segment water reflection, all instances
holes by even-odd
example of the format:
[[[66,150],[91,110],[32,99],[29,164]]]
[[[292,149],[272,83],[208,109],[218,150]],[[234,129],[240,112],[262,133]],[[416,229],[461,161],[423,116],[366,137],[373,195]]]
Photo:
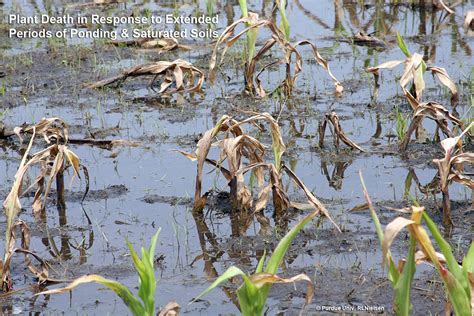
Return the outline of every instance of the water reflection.
[[[351,165],[351,161],[335,161],[329,162],[325,159],[321,159],[321,165],[322,173],[325,175],[330,187],[333,187],[337,191],[341,190],[344,177],[344,173],[347,168]],[[328,169],[328,164],[333,167],[331,174]]]

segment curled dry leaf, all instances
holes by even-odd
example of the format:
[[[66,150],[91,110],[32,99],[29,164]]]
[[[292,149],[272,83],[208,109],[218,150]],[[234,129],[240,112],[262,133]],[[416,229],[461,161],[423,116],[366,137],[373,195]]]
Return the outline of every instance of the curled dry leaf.
[[[8,239],[6,246],[4,259],[1,263],[2,271],[2,291],[9,291],[12,289],[12,285],[10,273],[10,265],[13,254],[18,253],[24,253],[25,263],[28,268],[38,279],[39,284],[62,282],[59,280],[49,278],[49,267],[43,259],[33,252],[29,250],[30,246],[30,230],[27,224],[21,220],[17,220],[10,229]],[[16,229],[19,228],[21,232],[21,247],[15,247],[16,243]],[[34,257],[40,264],[42,268],[39,269],[32,263],[29,256]]]
[[[198,142],[197,147],[194,153],[189,153],[178,151],[189,159],[193,160],[197,160],[197,168],[195,184],[195,192],[194,211],[200,211],[204,207],[207,197],[206,195],[202,195],[202,176],[204,164],[212,160],[208,160],[207,156],[211,147],[213,139],[222,131],[230,131],[236,136],[242,135],[243,133],[240,127],[233,128],[229,129],[229,124],[232,120],[229,116],[225,115],[221,117],[221,118],[213,128],[205,132],[204,134]],[[216,165],[220,165],[217,162]]]
[[[171,50],[180,49],[185,49],[189,51],[190,47],[183,45],[179,44],[178,40],[174,38],[141,38],[136,40],[116,41],[110,42],[115,45],[137,46],[146,49],[157,49],[161,52],[166,52]]]
[[[411,121],[404,138],[400,146],[402,150],[405,150],[407,146],[414,131],[418,129],[422,126],[422,122],[425,117],[427,117],[435,121],[437,125],[446,136],[450,138],[454,136],[452,131],[448,125],[449,120],[453,124],[463,129],[463,122],[456,117],[451,114],[447,109],[440,104],[436,102],[427,102],[423,103],[419,103],[416,108]]]
[[[306,186],[296,175],[293,171],[285,166],[283,166],[283,171],[284,169],[288,176],[294,180],[298,187],[302,189],[306,196],[308,200],[308,202],[312,204],[316,211],[323,213],[331,222],[336,228],[340,233],[341,231],[339,227],[333,220],[329,214],[329,213],[325,207],[313,194]]]
[[[180,312],[181,308],[179,304],[173,301],[171,302],[170,302],[159,312],[158,316],[178,316]]]
[[[360,30],[354,35],[353,40],[355,44],[359,45],[363,45],[371,47],[375,47],[384,48],[387,46],[384,41],[383,41],[376,37],[372,34],[368,34],[366,33],[362,30]]]
[[[354,142],[349,139],[344,133],[340,124],[339,118],[335,112],[325,113],[325,118],[322,124],[320,124],[319,129],[320,138],[319,141],[319,145],[322,149],[324,145],[324,141],[325,131],[327,126],[327,122],[329,122],[333,125],[334,129],[334,133],[333,137],[334,141],[334,144],[337,149],[339,148],[339,140],[341,140],[348,146],[354,149],[356,149],[362,152],[367,152]]]
[[[474,10],[471,10],[467,12],[465,17],[464,24],[463,23],[464,28],[474,30]]]
[[[401,217],[397,217],[397,218],[388,224],[385,229],[383,242],[382,244],[383,260],[382,265],[384,266],[385,264],[388,252],[393,241],[400,231],[404,228],[415,223],[413,220],[408,219]]]
[[[471,123],[461,134],[456,137],[451,137],[441,141],[441,145],[445,151],[445,157],[441,159],[432,159],[438,169],[440,188],[443,194],[443,208],[444,222],[447,223],[451,221],[451,208],[449,194],[449,186],[450,181],[455,181],[468,187],[472,190],[474,190],[474,181],[469,177],[462,174],[460,166],[465,163],[472,165],[474,164],[474,153],[455,153],[455,149],[464,134],[468,133],[474,123]]]
[[[415,253],[415,263],[418,265],[423,263],[427,263],[432,261],[427,257],[423,251],[420,250]],[[446,263],[446,259],[444,255],[438,252],[436,252],[436,255],[440,263],[444,264]]]
[[[413,110],[415,111],[421,101],[423,92],[425,89],[424,74],[425,70],[429,70],[440,82],[450,90],[451,94],[451,104],[455,105],[459,98],[457,89],[455,85],[444,68],[433,66],[427,67],[421,54],[415,53],[403,61],[398,60],[386,62],[379,65],[379,66],[367,68],[367,72],[373,73],[375,80],[375,88],[374,95],[377,96],[379,85],[378,81],[380,73],[379,72],[380,69],[392,69],[403,63],[404,65],[404,71],[400,79],[399,83],[407,99]],[[409,84],[413,84],[415,95],[410,92]]]
[[[218,55],[221,54],[220,63],[221,63],[229,47],[235,44],[239,38],[246,34],[251,36],[255,36],[255,30],[265,27],[268,28],[272,35],[271,39],[267,39],[255,56],[250,52],[249,60],[247,61],[244,73],[246,85],[245,89],[247,93],[252,95],[256,93],[259,97],[265,97],[266,93],[259,78],[263,71],[274,65],[279,64],[286,65],[285,78],[276,89],[282,88],[287,96],[291,95],[297,78],[302,69],[303,60],[300,53],[297,49],[298,46],[309,45],[312,47],[313,54],[316,60],[328,73],[335,83],[336,89],[336,93],[341,94],[343,89],[342,84],[332,74],[326,61],[321,56],[318,51],[316,46],[307,40],[292,44],[287,41],[285,36],[273,21],[259,18],[258,14],[249,12],[247,17],[242,18],[229,25],[222,33],[217,40],[212,53],[209,66],[209,80],[212,85],[215,80]],[[281,61],[274,61],[263,66],[261,70],[256,73],[256,64],[276,43],[285,56]],[[246,26],[243,30],[234,35],[236,28],[241,24]],[[292,74],[291,68],[293,55],[295,56],[294,69]],[[221,45],[225,48],[220,49]]]
[[[151,88],[155,82],[159,79],[161,82],[159,94],[167,95],[180,92],[197,92],[201,91],[204,80],[204,75],[203,71],[186,61],[179,59],[172,62],[164,61],[153,62],[153,63],[141,64],[125,70],[122,74],[87,85],[88,88],[100,88],[116,82],[120,83],[130,77],[145,76],[153,76],[153,77],[150,83]]]
[[[33,134],[33,130],[37,134],[42,136],[48,144],[53,143],[59,142],[68,143],[68,129],[66,123],[61,119],[57,117],[53,117],[51,118],[42,118],[37,124],[33,124],[29,125],[25,124],[14,128],[15,134],[19,137],[21,142],[23,141],[22,134]]]
[[[435,75],[443,85],[444,85],[450,90],[452,95],[451,99],[452,103],[457,102],[459,98],[458,92],[456,87],[454,83],[450,77],[445,69],[440,67],[432,66],[433,67],[428,67],[427,70],[431,71],[433,75]]]
[[[446,5],[443,1],[444,0],[436,0],[436,4],[441,8],[450,14],[454,14],[454,11]]]
[[[271,273],[258,273],[250,276],[251,281],[258,289],[267,284],[272,284],[281,283],[285,284],[288,283],[292,283],[300,281],[303,281],[307,283],[307,290],[305,299],[305,303],[301,312],[300,315],[303,314],[305,307],[310,304],[314,295],[314,286],[312,280],[305,274],[301,274],[288,278],[283,278]]]

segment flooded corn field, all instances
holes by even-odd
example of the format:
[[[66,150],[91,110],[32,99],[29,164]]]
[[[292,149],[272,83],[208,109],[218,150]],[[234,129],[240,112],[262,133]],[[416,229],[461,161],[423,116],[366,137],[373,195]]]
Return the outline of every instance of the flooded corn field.
[[[470,1],[228,0],[119,1],[113,0],[0,0],[0,195],[4,212],[0,221],[3,236],[1,314],[132,315],[286,315],[353,314],[472,315],[474,311],[474,159],[472,137],[474,130],[474,4]]]

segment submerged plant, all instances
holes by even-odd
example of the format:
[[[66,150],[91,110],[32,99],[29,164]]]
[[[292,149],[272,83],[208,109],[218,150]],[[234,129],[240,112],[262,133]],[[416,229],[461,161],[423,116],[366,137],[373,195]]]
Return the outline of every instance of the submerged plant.
[[[394,307],[396,315],[409,315],[411,308],[410,295],[413,278],[416,269],[416,265],[427,261],[434,265],[445,286],[448,298],[456,315],[467,316],[472,315],[473,308],[470,302],[474,302],[473,296],[474,290],[474,243],[471,242],[469,249],[460,265],[454,256],[450,245],[442,236],[436,225],[427,214],[424,207],[412,206],[410,219],[398,217],[387,225],[384,232],[369,196],[361,175],[364,192],[382,249],[383,255],[383,264],[388,267],[388,277],[394,290]],[[406,227],[410,234],[410,244],[406,260],[402,260],[396,266],[390,251],[391,244],[400,231]],[[436,251],[428,233],[424,227],[423,221],[434,241],[441,251],[441,254]],[[419,250],[415,251],[418,246]]]
[[[265,266],[265,253],[260,259],[254,273],[250,275],[247,274],[237,267],[231,266],[206,289],[193,300],[193,302],[210,292],[222,283],[236,276],[242,276],[243,282],[237,290],[237,295],[242,315],[247,316],[256,316],[263,315],[266,302],[271,286],[276,283],[292,283],[296,281],[304,281],[308,283],[305,304],[301,312],[302,314],[305,308],[311,301],[313,296],[314,288],[312,281],[306,274],[300,274],[290,278],[283,278],[276,275],[286,253],[291,245],[292,241],[303,227],[311,221],[319,212],[316,210],[304,218],[287,233],[280,241]]]
[[[98,275],[86,275],[78,278],[65,287],[46,291],[36,294],[37,295],[61,294],[70,291],[79,285],[85,283],[95,282],[105,286],[116,293],[123,301],[127,306],[132,314],[136,316],[152,316],[156,315],[155,306],[156,278],[153,266],[155,250],[158,237],[161,229],[158,229],[157,233],[152,237],[149,248],[141,247],[141,258],[138,256],[130,242],[126,241],[129,249],[135,268],[139,278],[138,296],[134,295],[126,286],[116,281],[108,279]],[[179,310],[177,303],[174,307],[175,310]]]

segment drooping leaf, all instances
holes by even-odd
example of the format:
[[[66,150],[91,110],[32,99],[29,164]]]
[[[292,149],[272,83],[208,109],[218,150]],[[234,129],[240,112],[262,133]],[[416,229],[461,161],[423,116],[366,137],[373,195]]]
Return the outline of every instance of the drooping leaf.
[[[238,268],[234,266],[231,266],[222,274],[207,288],[192,300],[192,302],[194,302],[199,299],[206,295],[218,286],[224,282],[225,282],[230,279],[237,276],[242,276],[246,274],[243,271]]]
[[[147,315],[144,307],[140,301],[132,294],[128,288],[121,284],[121,283],[104,278],[98,275],[86,275],[78,278],[65,287],[51,290],[44,291],[39,293],[35,294],[35,296],[40,295],[61,294],[70,291],[76,287],[82,284],[86,283],[95,282],[103,285],[107,287],[116,293],[124,302],[129,308],[132,313],[136,316],[143,315]]]

